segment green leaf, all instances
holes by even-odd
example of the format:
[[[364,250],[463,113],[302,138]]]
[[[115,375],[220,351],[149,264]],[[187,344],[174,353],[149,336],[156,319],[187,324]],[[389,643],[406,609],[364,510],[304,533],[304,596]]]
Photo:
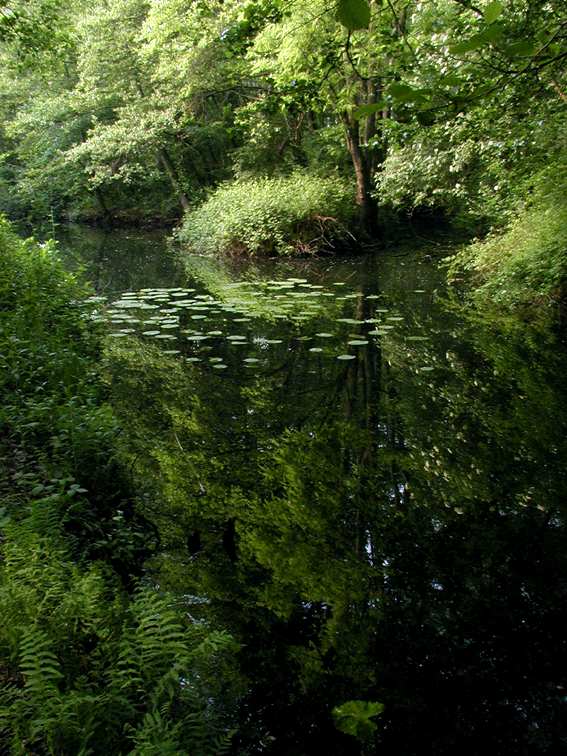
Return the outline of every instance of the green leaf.
[[[352,700],[346,702],[342,705],[334,708],[332,713],[338,730],[356,737],[363,738],[376,730],[376,724],[370,720],[383,712],[384,706],[382,703],[362,700]]]
[[[485,23],[489,25],[495,22],[504,10],[502,3],[497,0],[494,0],[488,4],[484,11],[484,17]]]
[[[360,106],[356,108],[353,112],[353,117],[356,119],[360,119],[381,111],[385,108],[387,103],[383,100],[379,101],[380,102]]]
[[[350,31],[368,28],[370,21],[370,7],[367,0],[338,0],[336,19]]]
[[[496,27],[490,27],[474,35],[468,39],[454,45],[451,45],[449,49],[451,53],[456,54],[464,53],[476,50],[497,40],[502,34],[502,29],[498,26]]]
[[[426,101],[426,99],[420,92],[405,84],[395,82],[389,86],[388,91],[389,95],[399,102],[413,102],[422,103]]]
[[[459,76],[452,72],[440,78],[440,83],[445,86],[458,86],[462,84],[462,80]]]
[[[480,33],[483,43],[491,43],[496,41],[501,38],[503,31],[501,24],[496,26],[491,26],[487,28]]]
[[[516,56],[530,56],[534,54],[537,49],[537,45],[533,41],[527,40],[522,40],[512,44],[507,47],[505,52],[509,55]]]

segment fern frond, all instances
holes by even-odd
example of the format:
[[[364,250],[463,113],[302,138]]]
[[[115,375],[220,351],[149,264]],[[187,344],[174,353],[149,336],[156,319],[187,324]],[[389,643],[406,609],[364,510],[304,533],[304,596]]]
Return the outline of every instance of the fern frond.
[[[45,633],[35,626],[25,631],[22,636],[20,648],[20,667],[24,680],[25,687],[36,695],[53,695],[57,693],[57,684],[63,676],[60,670],[60,663],[52,650],[52,643]]]

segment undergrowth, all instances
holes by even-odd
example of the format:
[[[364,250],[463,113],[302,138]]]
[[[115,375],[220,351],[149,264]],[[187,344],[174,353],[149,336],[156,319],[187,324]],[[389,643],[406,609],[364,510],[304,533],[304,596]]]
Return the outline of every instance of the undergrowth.
[[[475,287],[472,296],[477,303],[484,305],[493,304],[506,308],[524,307],[542,309],[554,309],[565,298],[567,277],[567,160],[548,167],[526,182],[525,199],[517,204],[515,217],[504,230],[495,231],[485,239],[470,245],[453,258],[450,268],[450,277],[453,281],[464,275]]]
[[[353,213],[352,200],[342,181],[335,178],[322,178],[298,172],[286,177],[244,179],[220,185],[200,207],[187,213],[178,235],[179,240],[193,252],[199,254],[225,254],[270,255],[309,254],[332,248],[349,238],[346,226]]]
[[[232,665],[237,649],[231,636],[193,615],[191,601],[165,593],[144,574],[144,561],[156,544],[153,526],[136,513],[131,487],[113,452],[118,426],[104,396],[97,366],[104,336],[91,319],[85,289],[60,266],[54,247],[18,239],[0,218],[0,384],[3,400],[0,410],[0,730],[0,753],[21,756],[29,754],[79,755],[96,754],[221,754],[229,747],[237,677]]]

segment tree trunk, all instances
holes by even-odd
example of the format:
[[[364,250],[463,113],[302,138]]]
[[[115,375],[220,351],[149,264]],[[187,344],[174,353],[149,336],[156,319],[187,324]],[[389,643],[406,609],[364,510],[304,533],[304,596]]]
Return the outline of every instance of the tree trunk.
[[[182,208],[185,211],[189,210],[191,206],[188,197],[184,191],[175,166],[166,148],[162,147],[157,150],[157,155],[158,161],[163,167],[168,176]],[[140,81],[136,81],[136,87],[139,95],[142,99],[146,96]]]
[[[187,196],[184,191],[172,161],[165,147],[163,147],[157,151],[159,160],[163,166],[179,199],[179,202],[183,210],[189,210],[191,204]]]
[[[360,225],[363,231],[371,236],[377,234],[378,222],[378,210],[376,201],[372,195],[373,185],[373,168],[372,161],[366,148],[360,145],[360,135],[359,122],[345,114],[344,119],[347,146],[352,162],[356,179],[356,202],[359,208],[359,215]]]
[[[109,210],[107,205],[103,194],[99,186],[95,190],[95,195],[102,211],[104,219],[106,223],[112,223],[112,216]]]

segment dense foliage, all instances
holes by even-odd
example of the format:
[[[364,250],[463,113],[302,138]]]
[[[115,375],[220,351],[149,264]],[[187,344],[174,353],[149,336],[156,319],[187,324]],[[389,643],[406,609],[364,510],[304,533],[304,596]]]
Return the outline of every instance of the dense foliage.
[[[242,194],[242,181],[253,180],[255,208],[271,206],[274,186],[265,178],[307,171],[312,182],[316,176],[349,184],[358,206],[358,226],[351,221],[351,232],[373,234],[398,220],[443,218],[474,235],[503,227],[523,201],[530,181],[549,162],[563,166],[565,150],[565,9],[562,0],[485,0],[476,5],[463,0],[393,1],[344,0],[334,3],[317,0],[291,5],[280,0],[116,0],[92,4],[37,0],[6,5],[0,26],[1,54],[0,207],[13,214],[44,222],[68,218],[129,222],[172,221],[189,210],[185,238],[199,249],[224,249],[225,243],[203,243],[203,238],[223,236],[222,225],[238,221],[221,199]],[[271,252],[304,248],[304,227],[283,220],[282,239],[259,245]],[[250,227],[239,220],[235,248],[257,250],[258,239],[241,240]],[[326,207],[317,206],[317,215],[334,217],[333,198],[320,187]],[[223,189],[200,210],[195,209],[221,183]]]
[[[565,354],[547,319],[567,323],[567,11],[560,0],[0,0],[0,690],[0,753],[9,755],[290,756],[324,752],[334,756],[564,753],[567,747],[566,541],[567,457]],[[157,288],[163,260],[149,262],[142,291],[125,291],[126,272],[93,240],[91,258],[98,288],[123,291],[114,310],[61,264],[55,241],[20,240],[6,217],[52,238],[64,223],[173,226],[191,288]],[[447,263],[452,291],[436,280],[426,299],[397,246],[395,274],[368,256],[340,275],[341,260],[315,255],[374,248],[415,235],[440,237],[467,242]],[[389,274],[411,294],[391,303],[381,287]],[[133,234],[129,248],[135,267],[148,263]],[[227,264],[230,257],[250,257],[242,279]],[[349,353],[331,351],[344,335]]]
[[[218,754],[230,742],[230,706],[237,689],[230,690],[231,664],[236,648],[230,636],[201,622],[188,600],[161,590],[147,578],[140,580],[144,561],[156,546],[156,532],[134,508],[129,480],[117,463],[114,448],[118,427],[110,409],[104,402],[96,367],[102,339],[83,300],[85,292],[62,268],[51,247],[17,240],[3,220],[0,227],[0,343],[3,404],[0,413],[0,506],[2,534],[0,572],[0,748],[3,753],[95,754],[114,753],[156,754],[189,752]]]
[[[567,301],[566,281],[567,257],[567,163],[560,163],[543,170],[531,181],[527,198],[515,205],[516,217],[512,218],[504,235],[496,233],[461,252],[452,262],[453,277],[463,272],[471,274],[476,283],[475,298],[486,306],[492,303],[509,306],[537,304],[543,312],[560,308],[560,316],[565,316],[561,311]]]
[[[219,187],[202,206],[186,215],[179,239],[197,253],[294,254],[304,254],[323,249],[331,250],[336,243],[348,241],[347,224],[352,212],[347,190],[342,181],[308,176],[297,173],[287,177],[241,180]]]

